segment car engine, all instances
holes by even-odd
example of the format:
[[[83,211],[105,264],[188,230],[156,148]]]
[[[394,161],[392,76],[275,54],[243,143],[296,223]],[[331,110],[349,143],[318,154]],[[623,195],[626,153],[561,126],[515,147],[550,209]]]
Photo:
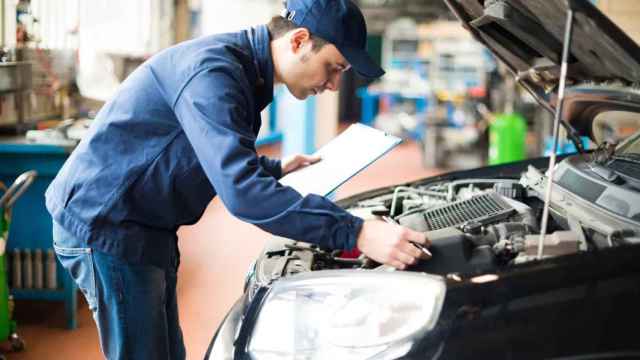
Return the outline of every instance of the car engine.
[[[425,233],[432,244],[430,248],[433,257],[414,266],[413,270],[444,275],[455,273],[474,273],[486,271],[522,261],[536,253],[539,228],[538,218],[543,204],[540,198],[518,180],[504,179],[466,179],[441,182],[412,187],[396,187],[392,193],[363,201],[348,210],[364,218],[373,218],[377,216],[389,216],[401,225]],[[560,236],[545,238],[550,251],[566,253],[579,251],[581,245],[579,236],[567,230]]]
[[[536,260],[541,240],[544,252],[542,258],[566,255],[630,243],[640,242],[640,206],[640,192],[635,185],[638,179],[617,180],[613,183],[596,167],[597,154],[580,154],[565,159],[556,166],[551,196],[550,215],[546,235],[540,237],[540,226],[547,180],[546,174],[531,165],[517,178],[462,178],[427,180],[407,185],[393,187],[355,196],[340,202],[345,209],[364,219],[389,219],[413,230],[424,232],[432,244],[429,249],[433,256],[430,260],[422,261],[406,270],[450,276],[479,274],[496,271]],[[306,243],[278,237],[269,243],[264,255],[257,261],[253,270],[254,282],[264,284],[281,277],[303,272],[330,269],[385,269],[356,252],[328,251]]]

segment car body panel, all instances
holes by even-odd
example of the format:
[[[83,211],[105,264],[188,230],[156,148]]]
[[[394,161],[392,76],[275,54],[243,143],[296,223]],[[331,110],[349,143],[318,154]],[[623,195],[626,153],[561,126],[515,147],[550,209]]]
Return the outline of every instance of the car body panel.
[[[580,253],[521,265],[499,275],[498,280],[480,284],[473,283],[471,278],[463,278],[459,281],[449,280],[447,298],[437,331],[429,335],[409,359],[423,359],[425,354],[435,353],[435,349],[440,349],[442,359],[525,359],[558,358],[563,356],[614,353],[631,353],[640,356],[640,343],[635,332],[630,330],[629,325],[640,322],[640,308],[636,305],[640,299],[640,245],[634,245],[629,247],[608,249],[598,253]]]

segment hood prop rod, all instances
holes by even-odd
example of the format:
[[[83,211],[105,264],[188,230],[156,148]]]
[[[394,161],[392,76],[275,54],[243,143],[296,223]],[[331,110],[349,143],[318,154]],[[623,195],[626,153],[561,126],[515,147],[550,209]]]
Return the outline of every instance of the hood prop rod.
[[[567,16],[564,37],[560,79],[558,101],[555,112],[553,130],[553,143],[552,152],[549,160],[547,184],[545,194],[545,199],[542,218],[541,230],[538,245],[537,258],[541,259],[543,255],[544,245],[544,241],[547,230],[550,204],[556,161],[556,154],[558,145],[559,129],[560,120],[562,115],[564,103],[564,96],[566,81],[568,60],[572,36],[574,12],[569,1],[568,3]]]
[[[571,139],[575,146],[577,150],[580,154],[584,154],[585,152],[582,142],[578,133],[574,127],[568,124],[564,121],[561,123],[565,126],[564,127],[567,132],[567,136]]]

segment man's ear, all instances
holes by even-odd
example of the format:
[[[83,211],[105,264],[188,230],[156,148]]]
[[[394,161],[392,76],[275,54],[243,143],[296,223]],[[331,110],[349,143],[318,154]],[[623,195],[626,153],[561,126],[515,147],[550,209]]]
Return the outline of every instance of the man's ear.
[[[311,38],[310,40],[310,35],[309,31],[305,28],[297,28],[292,30],[289,37],[289,43],[291,51],[295,54],[304,48],[305,45],[310,44]]]

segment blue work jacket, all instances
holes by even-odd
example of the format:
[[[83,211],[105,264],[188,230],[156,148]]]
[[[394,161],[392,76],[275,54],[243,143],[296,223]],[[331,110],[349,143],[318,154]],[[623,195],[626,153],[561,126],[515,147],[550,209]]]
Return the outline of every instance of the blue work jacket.
[[[354,248],[363,220],[348,213],[324,197],[313,195],[303,197],[292,188],[281,185],[277,180],[282,174],[280,161],[256,155],[255,142],[261,124],[260,113],[273,99],[273,67],[267,26],[260,26],[239,32],[202,37],[165,49],[138,67],[123,83],[113,98],[102,107],[87,134],[70,156],[46,192],[46,204],[54,220],[92,248],[121,257],[128,261],[165,267],[174,264],[178,253],[176,232],[179,226],[196,223],[214,196],[218,195],[231,214],[276,235],[317,244],[325,248],[340,249]]]

